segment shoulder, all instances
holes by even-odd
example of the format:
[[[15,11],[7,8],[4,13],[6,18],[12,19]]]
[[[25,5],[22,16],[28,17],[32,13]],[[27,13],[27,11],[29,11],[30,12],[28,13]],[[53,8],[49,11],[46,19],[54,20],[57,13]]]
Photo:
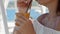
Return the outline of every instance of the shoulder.
[[[37,19],[41,24],[42,22],[42,20],[49,14],[47,13],[45,14],[44,14],[38,17]]]

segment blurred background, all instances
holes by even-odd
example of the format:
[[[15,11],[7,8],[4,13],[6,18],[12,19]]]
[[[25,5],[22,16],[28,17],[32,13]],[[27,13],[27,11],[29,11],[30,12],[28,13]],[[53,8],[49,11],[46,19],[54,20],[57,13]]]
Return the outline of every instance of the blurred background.
[[[16,0],[2,0],[1,4],[0,5],[3,4],[4,5],[4,8],[3,8],[3,6],[0,6],[0,34],[12,34],[13,33],[13,30],[15,25],[15,14],[17,12],[17,8],[16,8]],[[45,6],[42,5],[40,5],[35,0],[33,0],[32,7],[30,11],[30,15],[33,19],[37,19],[41,15],[50,12],[48,11],[48,8],[46,8]],[[3,11],[2,8],[5,10]],[[5,18],[4,18],[5,15]],[[3,12],[5,12],[3,13]],[[4,14],[5,13],[5,14]]]

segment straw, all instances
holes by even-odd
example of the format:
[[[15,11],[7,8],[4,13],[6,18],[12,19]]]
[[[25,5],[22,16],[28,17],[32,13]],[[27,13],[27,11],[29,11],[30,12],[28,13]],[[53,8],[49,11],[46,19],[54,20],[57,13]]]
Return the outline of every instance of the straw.
[[[27,12],[32,1],[33,0],[31,0],[26,11],[26,14]]]

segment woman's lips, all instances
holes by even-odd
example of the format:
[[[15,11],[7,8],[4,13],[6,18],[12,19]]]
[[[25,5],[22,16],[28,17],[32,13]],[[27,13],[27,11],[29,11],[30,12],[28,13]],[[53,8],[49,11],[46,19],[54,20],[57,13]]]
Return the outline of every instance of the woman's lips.
[[[28,5],[28,3],[26,2],[17,2],[18,7],[27,7]]]

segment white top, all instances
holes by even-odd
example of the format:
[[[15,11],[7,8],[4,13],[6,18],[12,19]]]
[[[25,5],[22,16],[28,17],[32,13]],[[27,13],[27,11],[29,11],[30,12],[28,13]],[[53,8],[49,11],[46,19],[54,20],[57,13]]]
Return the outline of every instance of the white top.
[[[53,29],[46,27],[41,24],[36,20],[33,20],[32,22],[35,30],[36,32],[36,34],[60,34],[60,31],[57,31]]]

